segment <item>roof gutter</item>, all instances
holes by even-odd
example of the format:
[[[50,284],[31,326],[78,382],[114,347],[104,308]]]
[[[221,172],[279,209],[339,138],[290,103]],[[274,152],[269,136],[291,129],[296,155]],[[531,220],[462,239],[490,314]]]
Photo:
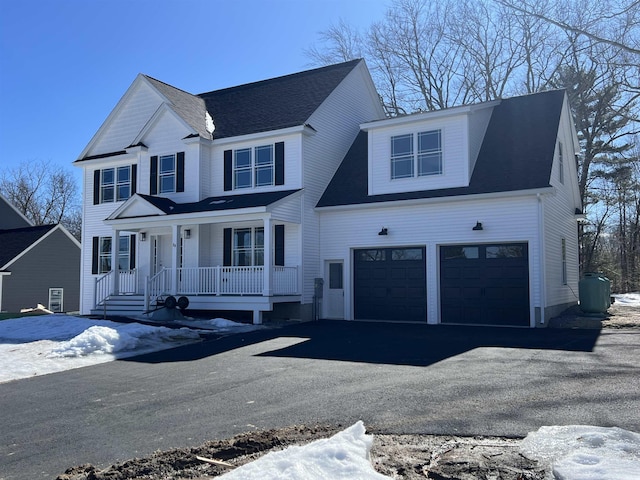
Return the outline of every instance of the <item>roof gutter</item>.
[[[479,194],[470,194],[440,197],[420,198],[415,199],[397,200],[382,201],[353,204],[315,207],[316,210],[325,211],[338,211],[362,209],[381,208],[404,206],[433,204],[462,202],[471,200],[475,201],[518,197],[547,195],[554,194],[556,189],[550,186],[537,189],[485,193]]]

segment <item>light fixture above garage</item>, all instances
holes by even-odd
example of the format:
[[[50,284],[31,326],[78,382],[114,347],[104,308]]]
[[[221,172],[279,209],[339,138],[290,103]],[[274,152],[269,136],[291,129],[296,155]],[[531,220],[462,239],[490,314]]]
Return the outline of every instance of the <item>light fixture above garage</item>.
[[[479,231],[483,230],[483,226],[481,222],[477,221],[476,225],[471,229],[475,231]]]
[[[379,235],[388,235],[388,229],[386,227],[382,227],[382,228],[378,234]]]

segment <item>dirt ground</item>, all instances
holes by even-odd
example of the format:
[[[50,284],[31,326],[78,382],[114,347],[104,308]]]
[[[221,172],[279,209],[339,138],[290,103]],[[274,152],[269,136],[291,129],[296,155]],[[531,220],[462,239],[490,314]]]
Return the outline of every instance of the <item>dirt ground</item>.
[[[377,471],[394,479],[413,480],[422,479],[447,480],[544,480],[547,473],[544,468],[521,454],[519,449],[520,439],[496,437],[471,437],[424,435],[390,435],[374,433],[374,443],[371,453],[372,464]],[[55,480],[118,480],[133,479],[156,480],[211,479],[228,471],[233,468],[254,460],[272,450],[283,449],[291,445],[305,444],[320,438],[327,438],[350,425],[294,425],[282,429],[245,433],[229,439],[208,442],[200,446],[163,451],[144,458],[137,458],[101,469],[89,464],[70,468]],[[613,304],[607,315],[585,316],[574,308],[550,322],[550,328],[595,328],[612,329],[625,328],[640,329],[640,307],[629,307]],[[215,465],[197,458],[198,457],[226,462],[232,466]]]

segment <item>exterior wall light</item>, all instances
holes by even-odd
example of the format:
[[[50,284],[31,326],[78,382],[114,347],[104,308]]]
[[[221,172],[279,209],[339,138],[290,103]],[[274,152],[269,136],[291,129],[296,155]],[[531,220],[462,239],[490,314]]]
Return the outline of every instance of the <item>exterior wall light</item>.
[[[190,229],[186,229],[185,232],[185,237],[186,239],[190,239],[191,237],[191,231]]]
[[[388,235],[388,229],[386,227],[382,227],[382,228],[378,234],[379,235],[386,235],[384,236]]]
[[[476,225],[471,229],[475,231],[479,231],[483,230],[483,226],[481,222],[477,221]]]
[[[142,242],[146,241],[146,232],[141,232],[139,233],[140,239],[141,243]]]

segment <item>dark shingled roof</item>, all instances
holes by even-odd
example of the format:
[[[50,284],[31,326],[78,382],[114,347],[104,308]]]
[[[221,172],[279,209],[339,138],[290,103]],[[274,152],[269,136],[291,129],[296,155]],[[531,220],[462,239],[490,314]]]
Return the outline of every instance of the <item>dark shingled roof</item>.
[[[304,125],[312,114],[337,86],[356,66],[362,60],[351,61],[257,82],[197,95],[203,99],[215,125],[214,138],[223,138]]]
[[[375,195],[367,196],[368,184],[368,145],[366,132],[360,132],[317,205],[321,207],[431,198],[544,188],[549,185],[559,123],[564,97],[564,89],[545,92],[502,100],[494,109],[485,134],[469,186],[434,190]]]
[[[37,226],[12,229],[8,229],[0,230],[0,268],[12,260],[37,241],[57,225],[44,225],[42,226]]]
[[[259,193],[231,195],[214,197],[209,197],[201,201],[188,203],[177,203],[167,198],[147,195],[143,194],[138,195],[165,213],[169,215],[204,212],[210,212],[267,206],[292,194],[300,190],[288,190],[284,191],[264,192]]]

